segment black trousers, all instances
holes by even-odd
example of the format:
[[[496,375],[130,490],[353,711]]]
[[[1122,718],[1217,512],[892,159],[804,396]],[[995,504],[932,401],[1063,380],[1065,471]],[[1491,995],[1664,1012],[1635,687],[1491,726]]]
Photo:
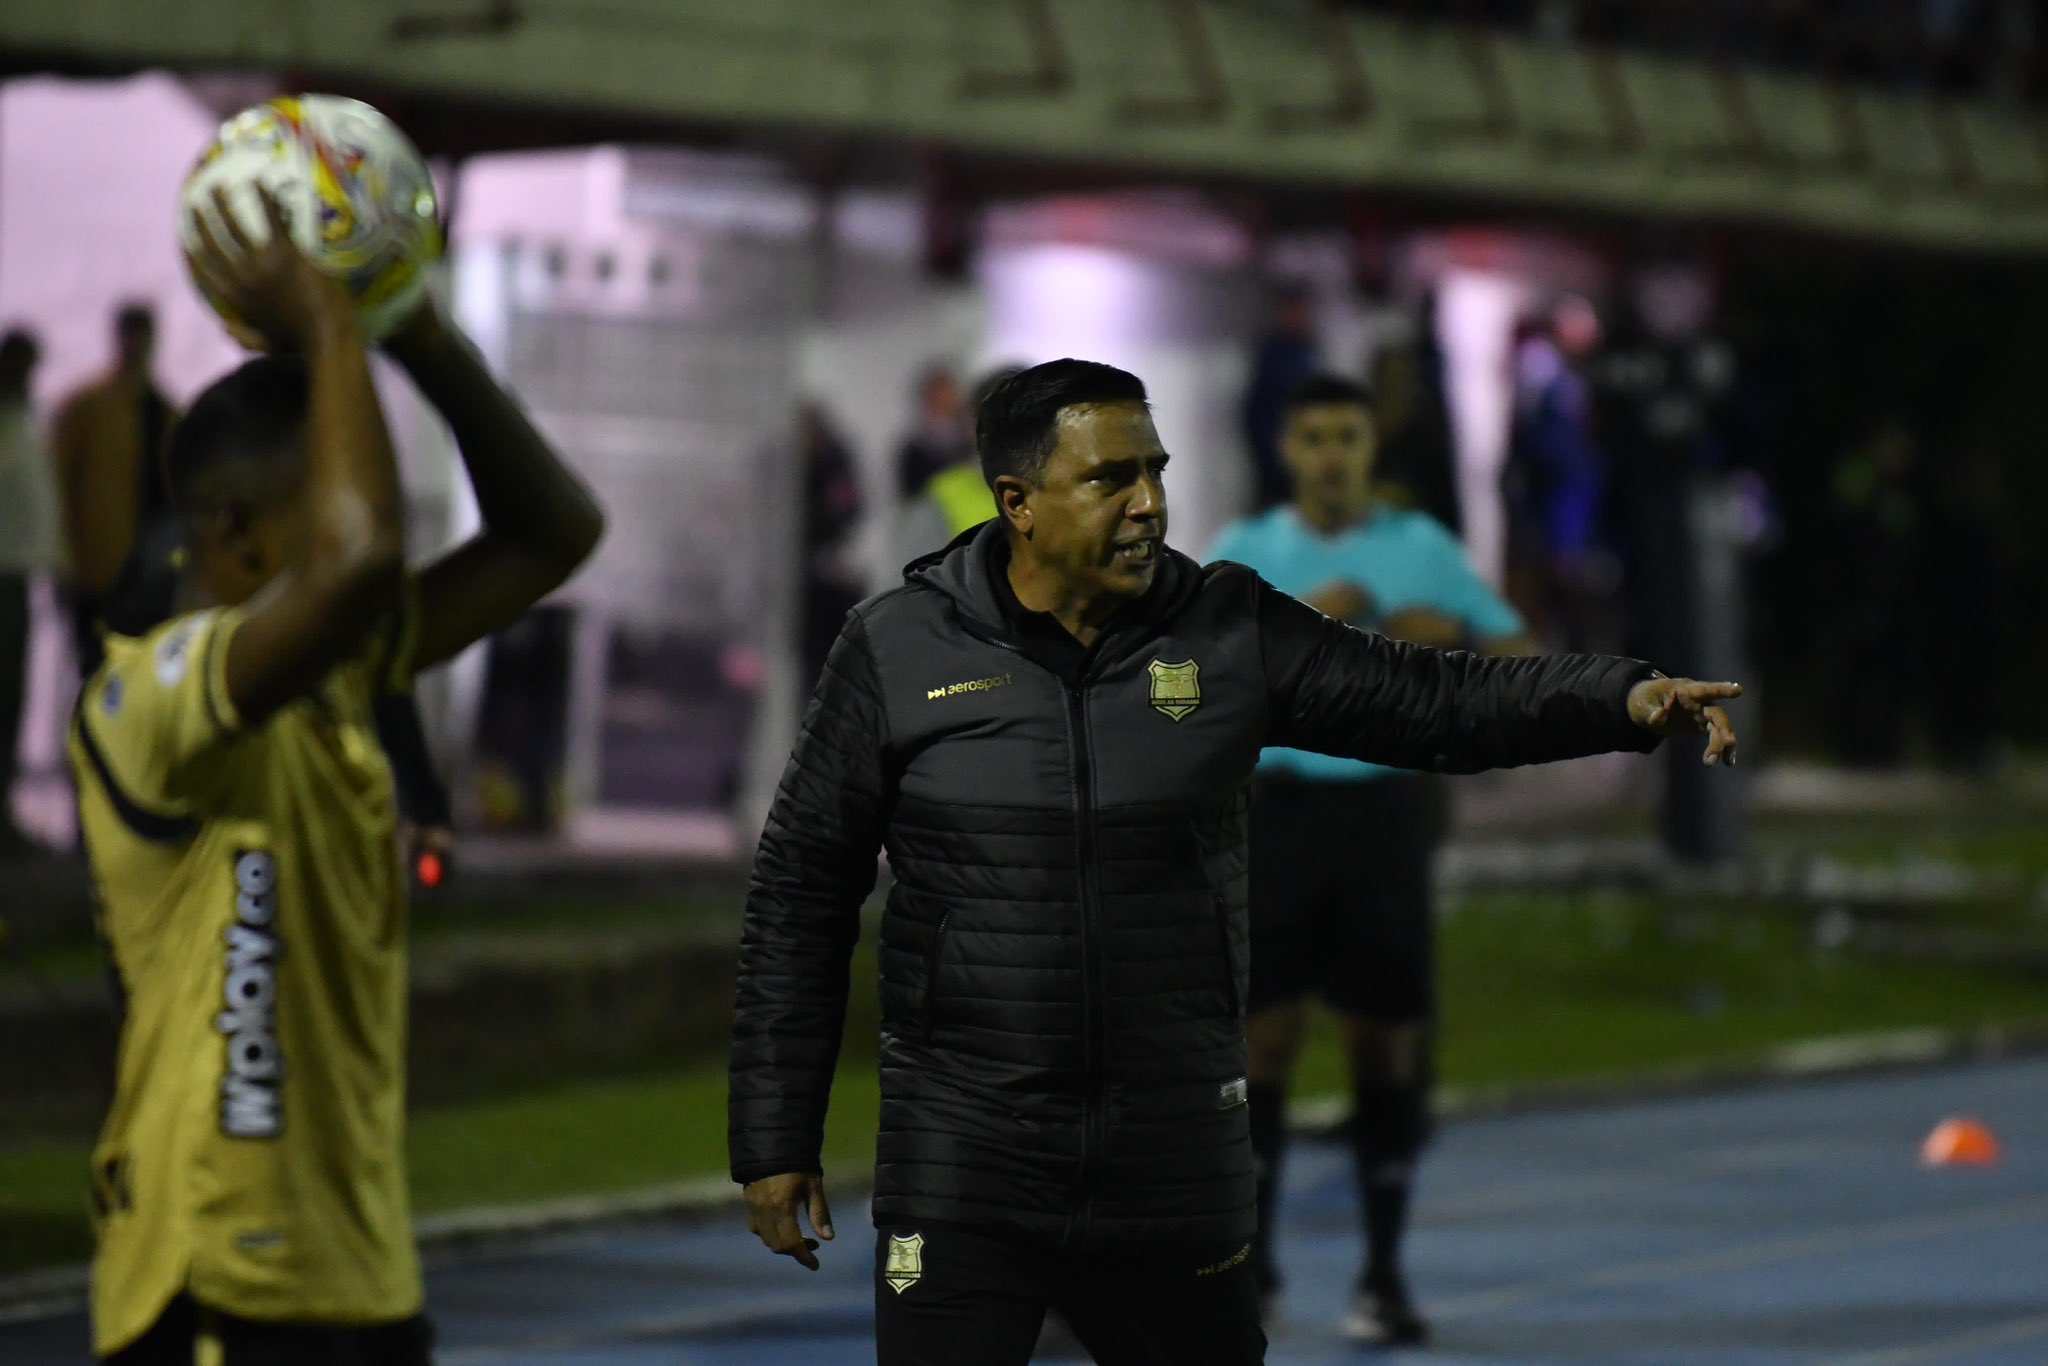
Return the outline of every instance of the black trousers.
[[[25,692],[26,670],[30,631],[30,616],[27,577],[14,574],[0,574],[0,829],[12,824],[8,804],[16,774],[19,736]]]
[[[1436,1014],[1433,858],[1448,823],[1447,792],[1433,775],[1404,775],[1357,782],[1262,777],[1254,783],[1250,822],[1250,907],[1253,948],[1249,1008],[1254,1013],[1318,996],[1336,1011],[1392,1024],[1430,1019]]]
[[[199,1353],[202,1341],[218,1342],[220,1366],[431,1366],[432,1328],[421,1316],[386,1324],[354,1326],[253,1322],[211,1310],[182,1295],[172,1301],[155,1325],[137,1341],[104,1359],[106,1366],[190,1366],[207,1359]]]
[[[104,661],[104,645],[101,633],[101,624],[105,603],[97,597],[73,596],[67,600],[78,676],[81,683],[90,680]]]
[[[879,1366],[1027,1366],[1048,1309],[1059,1309],[1099,1366],[1258,1366],[1266,1357],[1248,1245],[1200,1252],[1174,1246],[1143,1253],[1082,1255],[1028,1245],[962,1226],[888,1225],[878,1229],[876,1284]]]

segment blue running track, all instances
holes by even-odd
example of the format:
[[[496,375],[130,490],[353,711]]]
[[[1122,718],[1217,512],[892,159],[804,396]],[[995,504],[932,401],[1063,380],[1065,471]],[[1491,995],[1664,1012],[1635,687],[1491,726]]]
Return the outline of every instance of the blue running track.
[[[1437,1325],[1437,1343],[1415,1363],[1627,1363],[1631,1366],[2048,1363],[2048,1060],[2023,1060],[1469,1122],[1449,1126],[1424,1168],[1408,1268],[1419,1303]],[[450,1258],[430,1268],[430,1298],[447,1366],[845,1366],[871,1362],[871,1238],[853,1210],[841,1210],[842,1235],[817,1275],[768,1255],[732,1224],[659,1224],[578,1233],[513,1250]],[[1277,1366],[1359,1362],[1371,1358],[1335,1333],[1360,1251],[1347,1159],[1335,1148],[1300,1145],[1290,1163],[1281,1249],[1289,1285],[1269,1360]],[[1990,1169],[1921,1170],[1917,1145],[1937,1120],[1959,1113],[1983,1118],[2005,1144],[2004,1162]],[[0,1363],[48,1366],[83,1361],[84,1321],[76,1313],[0,1326]]]

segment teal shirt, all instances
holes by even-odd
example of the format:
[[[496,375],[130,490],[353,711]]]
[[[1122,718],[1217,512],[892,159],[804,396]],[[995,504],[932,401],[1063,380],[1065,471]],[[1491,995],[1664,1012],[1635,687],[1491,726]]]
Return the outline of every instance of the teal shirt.
[[[1416,511],[1377,504],[1362,523],[1330,536],[1310,528],[1290,504],[1227,526],[1208,550],[1207,561],[1233,561],[1251,567],[1278,590],[1303,598],[1337,581],[1357,583],[1370,594],[1378,614],[1425,607],[1459,621],[1474,639],[1495,639],[1523,634],[1520,615],[1476,576],[1459,541],[1433,517]],[[1364,781],[1397,774],[1403,770],[1286,748],[1267,748],[1260,759],[1260,771],[1319,781]]]

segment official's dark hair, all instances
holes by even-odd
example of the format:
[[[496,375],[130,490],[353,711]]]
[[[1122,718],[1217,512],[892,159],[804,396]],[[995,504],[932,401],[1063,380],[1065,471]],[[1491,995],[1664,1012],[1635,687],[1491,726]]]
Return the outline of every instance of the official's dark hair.
[[[1066,358],[1023,369],[997,382],[979,402],[975,423],[978,455],[985,479],[992,485],[999,476],[1008,475],[1037,483],[1057,442],[1056,420],[1061,410],[1074,405],[1119,402],[1147,403],[1146,387],[1135,375],[1105,364]]]
[[[1299,410],[1307,407],[1334,404],[1352,404],[1371,410],[1374,400],[1372,392],[1366,385],[1342,375],[1325,372],[1312,375],[1294,388],[1285,400],[1283,416],[1290,417]]]
[[[261,469],[296,457],[309,406],[309,377],[303,359],[288,355],[267,355],[253,359],[208,387],[171,431],[163,456],[166,479],[173,500],[187,513],[203,509],[211,499],[211,475],[235,463]]]
[[[132,301],[122,305],[116,313],[115,324],[117,333],[124,334],[137,331],[154,333],[156,322],[153,309],[149,304],[139,301]]]

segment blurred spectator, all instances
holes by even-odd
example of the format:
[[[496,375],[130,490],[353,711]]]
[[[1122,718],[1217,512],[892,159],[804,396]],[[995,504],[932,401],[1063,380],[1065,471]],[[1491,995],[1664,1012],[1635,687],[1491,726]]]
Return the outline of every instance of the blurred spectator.
[[[373,714],[377,735],[391,765],[396,796],[404,826],[403,835],[414,882],[425,890],[438,890],[451,873],[454,850],[453,814],[450,794],[435,765],[415,697],[411,691],[386,692],[377,698]]]
[[[2010,676],[2015,665],[2011,623],[2027,610],[2024,603],[2010,601],[2010,586],[2021,580],[2025,533],[2015,523],[1995,452],[1980,442],[1960,448],[1954,457],[1933,468],[1924,506],[1927,514],[1924,594],[1931,611],[1939,611],[1943,632],[1954,640],[1967,641],[1989,676]],[[1995,708],[1986,705],[1976,669],[1940,668],[1928,670],[1923,689],[1928,729],[1945,764],[1973,773],[1993,770],[2010,755],[2010,743],[1998,732]]]
[[[1731,349],[1707,328],[1712,301],[1701,273],[1686,265],[1655,265],[1637,274],[1627,310],[1590,366],[1596,436],[1607,460],[1609,527],[1619,553],[1630,600],[1627,650],[1695,670],[1689,574],[1693,560],[1686,500],[1696,475],[1722,464],[1720,432],[1724,406],[1734,389],[1735,360]]]
[[[1610,533],[1620,551],[1627,606],[1624,650],[1680,674],[1731,678],[1740,665],[1742,603],[1730,593],[1703,593],[1703,555],[1723,548],[1703,546],[1695,529],[1716,473],[1727,463],[1724,431],[1737,371],[1733,350],[1712,328],[1713,293],[1703,268],[1676,258],[1643,266],[1633,277],[1628,309],[1592,363],[1594,432],[1606,460]],[[1734,786],[1706,784],[1704,769],[1673,750],[1664,754],[1665,796],[1659,820],[1668,849],[1682,858],[1704,860],[1732,853],[1739,817]]]
[[[573,612],[564,606],[544,605],[525,614],[491,639],[476,734],[476,771],[484,818],[492,826],[530,834],[554,831],[562,809],[560,783],[567,746],[568,702]],[[608,662],[615,691],[632,681],[615,657],[628,642],[613,641],[614,659]]]
[[[992,518],[997,509],[971,437],[982,399],[1001,381],[1023,368],[1010,365],[985,373],[976,383],[968,405],[966,423],[970,441],[960,461],[934,474],[899,519],[896,559],[901,566],[939,550],[963,532]]]
[[[960,385],[953,371],[943,366],[933,366],[924,372],[918,386],[919,410],[915,425],[899,447],[897,465],[899,499],[907,501],[919,496],[933,477],[971,457],[970,420],[965,411]]]
[[[1831,654],[1837,673],[1833,693],[1834,747],[1837,759],[1860,766],[1893,767],[1904,761],[1909,717],[1913,706],[1922,625],[1914,608],[1915,592],[1922,582],[1926,521],[1913,480],[1918,454],[1915,436],[1902,420],[1888,416],[1842,458],[1835,469],[1831,505],[1836,645]]]
[[[37,340],[27,331],[13,330],[0,337],[0,858],[20,851],[29,843],[13,822],[10,799],[14,783],[24,694],[30,623],[29,592],[32,579],[55,568],[58,536],[57,513],[47,459],[37,430],[30,398],[30,380],[41,355]]]
[[[1389,500],[1427,512],[1455,534],[1462,534],[1463,524],[1455,457],[1447,409],[1440,384],[1441,367],[1434,356],[1435,340],[1427,331],[1419,339],[1384,344],[1373,353],[1370,388],[1375,396],[1374,416],[1380,432],[1379,477]]]
[[[1320,368],[1311,297],[1306,285],[1291,283],[1283,286],[1276,300],[1268,332],[1257,346],[1243,403],[1243,436],[1253,464],[1253,511],[1261,511],[1288,501],[1291,483],[1279,447],[1278,433],[1282,429],[1286,403],[1292,394]]]
[[[1509,518],[1511,576],[1518,580],[1516,592],[1550,644],[1569,650],[1592,650],[1599,599],[1613,587],[1611,556],[1599,537],[1606,483],[1605,458],[1594,438],[1590,389],[1583,368],[1599,338],[1597,319],[1585,299],[1563,300],[1549,317],[1523,325],[1516,348],[1515,406],[1508,461],[1502,477]]]
[[[799,413],[798,431],[804,498],[800,544],[803,561],[800,589],[801,596],[803,696],[807,700],[846,616],[863,595],[861,574],[849,555],[852,532],[862,516],[864,501],[853,455],[827,413],[817,403],[807,403]]]
[[[106,601],[138,540],[178,534],[158,457],[176,413],[152,377],[156,325],[149,307],[132,303],[121,308],[115,319],[116,360],[110,372],[70,395],[60,407],[54,427],[55,464],[66,539],[69,601],[80,675],[87,678],[97,669],[102,654],[98,631]]]

